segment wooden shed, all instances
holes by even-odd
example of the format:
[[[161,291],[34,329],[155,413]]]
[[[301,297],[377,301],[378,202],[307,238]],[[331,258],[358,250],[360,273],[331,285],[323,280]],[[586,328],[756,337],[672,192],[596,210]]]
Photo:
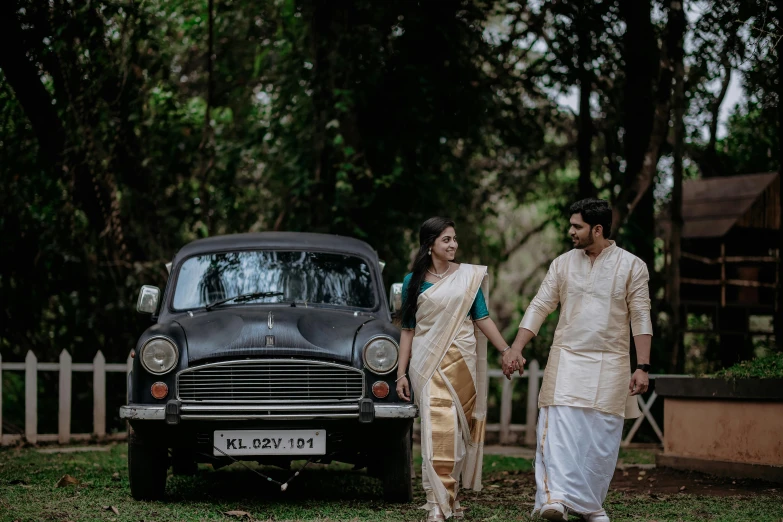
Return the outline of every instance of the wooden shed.
[[[763,173],[685,181],[683,185],[683,219],[680,294],[683,320],[690,314],[709,317],[709,325],[697,330],[686,328],[685,332],[701,331],[717,334],[720,348],[720,359],[724,367],[753,356],[752,336],[772,334],[767,329],[761,330],[750,327],[773,317],[778,287],[778,264],[780,260],[778,231],[781,226],[780,177],[778,173]],[[668,224],[664,224],[664,235],[668,235]]]

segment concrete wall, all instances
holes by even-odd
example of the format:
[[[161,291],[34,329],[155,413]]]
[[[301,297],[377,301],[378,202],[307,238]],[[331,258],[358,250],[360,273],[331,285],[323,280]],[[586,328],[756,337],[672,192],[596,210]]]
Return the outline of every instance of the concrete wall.
[[[675,456],[731,462],[783,466],[783,402],[759,401],[683,399],[666,397],[664,408],[664,454]]]

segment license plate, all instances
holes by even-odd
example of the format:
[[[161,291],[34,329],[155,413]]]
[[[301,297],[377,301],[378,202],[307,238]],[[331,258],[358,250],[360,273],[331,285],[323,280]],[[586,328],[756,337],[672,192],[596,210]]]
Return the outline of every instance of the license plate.
[[[215,456],[270,455],[322,455],[326,453],[326,432],[322,429],[317,430],[247,430],[215,431],[213,452]]]

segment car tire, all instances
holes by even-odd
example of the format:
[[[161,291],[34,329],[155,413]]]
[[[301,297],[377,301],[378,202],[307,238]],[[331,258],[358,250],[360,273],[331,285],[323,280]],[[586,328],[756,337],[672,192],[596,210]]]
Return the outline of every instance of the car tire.
[[[159,500],[164,498],[168,466],[168,449],[146,445],[131,431],[128,447],[128,465],[130,488],[132,497],[137,500]]]
[[[381,478],[383,485],[383,495],[385,501],[395,503],[407,503],[413,501],[412,466],[412,442],[410,433],[406,432],[385,454],[383,458],[383,474]]]

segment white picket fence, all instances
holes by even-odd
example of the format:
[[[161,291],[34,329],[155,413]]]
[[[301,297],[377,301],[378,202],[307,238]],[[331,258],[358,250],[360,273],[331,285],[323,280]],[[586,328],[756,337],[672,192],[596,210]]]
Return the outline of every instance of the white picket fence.
[[[29,351],[23,363],[3,363],[0,355],[0,391],[2,387],[3,371],[23,371],[25,375],[25,426],[24,435],[14,434],[2,434],[2,393],[0,392],[0,445],[12,444],[23,438],[29,443],[48,442],[68,443],[74,440],[100,440],[125,438],[127,433],[106,434],[106,372],[129,373],[133,363],[130,356],[125,364],[107,364],[104,356],[99,350],[92,363],[73,363],[69,353],[63,349],[58,363],[38,362],[33,352]],[[522,443],[534,446],[537,416],[537,401],[540,384],[544,372],[537,361],[533,359],[521,377],[515,373],[511,380],[506,379],[500,369],[489,369],[488,373],[489,379],[501,379],[502,387],[499,423],[486,425],[487,432],[498,432],[500,444]],[[58,434],[39,434],[37,425],[38,375],[40,371],[59,371],[59,383]],[[73,372],[91,372],[93,376],[93,433],[71,433],[72,383]],[[638,400],[644,416],[637,419],[622,444],[629,445],[644,421],[648,420],[662,444],[664,435],[649,411],[657,396],[653,391],[646,402],[639,396]],[[526,419],[524,424],[512,423],[513,392],[516,382],[527,379]],[[665,375],[651,375],[650,379],[666,377]]]
[[[130,356],[125,364],[107,364],[101,351],[97,352],[92,363],[73,363],[71,356],[67,351],[63,350],[57,363],[39,362],[33,352],[29,350],[23,363],[3,363],[0,355],[0,391],[2,390],[3,371],[25,371],[25,426],[24,435],[14,434],[4,434],[0,431],[0,443],[6,445],[14,443],[23,437],[28,443],[47,442],[55,442],[66,444],[73,440],[80,440],[116,438],[126,438],[126,433],[117,434],[107,437],[106,430],[106,372],[119,372],[127,374],[132,369],[132,360]],[[91,372],[93,376],[93,433],[71,433],[71,413],[72,403],[71,396],[73,372]],[[38,434],[38,375],[40,371],[59,371],[58,418],[58,434]],[[2,426],[2,393],[0,392],[0,430]]]

